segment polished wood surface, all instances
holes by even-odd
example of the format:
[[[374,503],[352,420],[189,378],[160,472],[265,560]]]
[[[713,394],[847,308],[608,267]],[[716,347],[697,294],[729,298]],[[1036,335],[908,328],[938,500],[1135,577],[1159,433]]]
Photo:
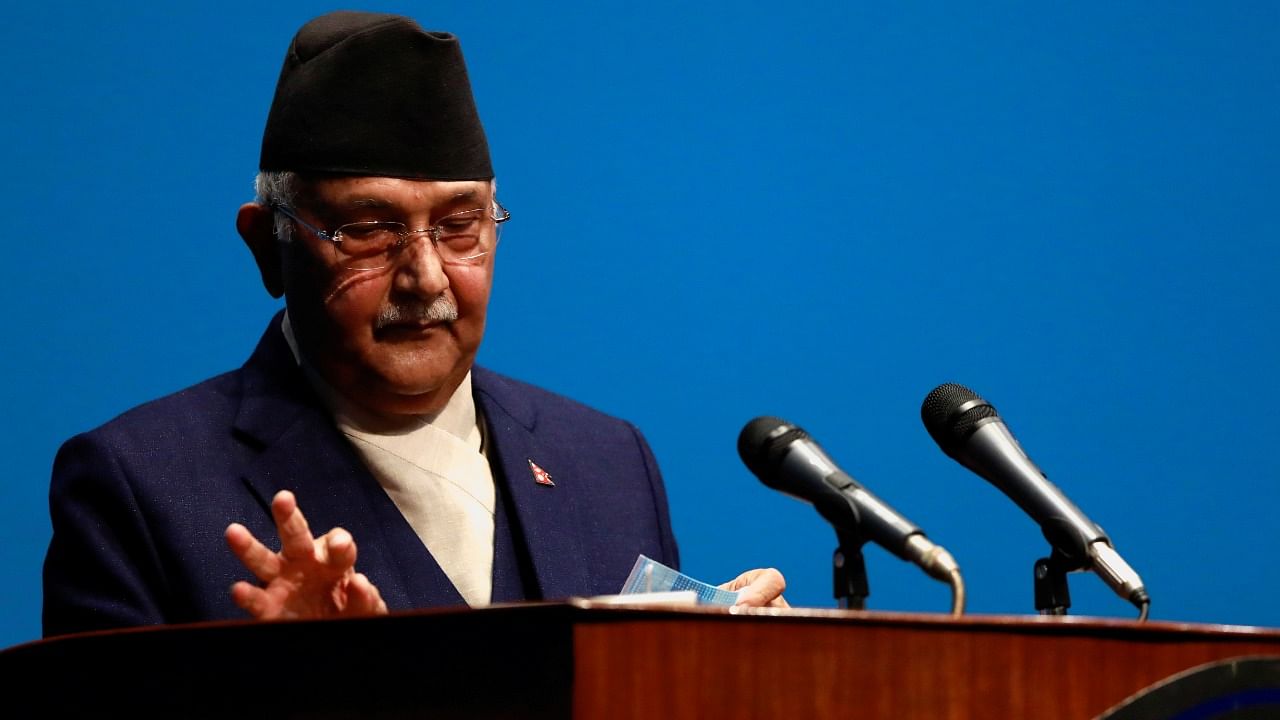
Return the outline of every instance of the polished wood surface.
[[[777,718],[1092,718],[1143,688],[1173,674],[1209,661],[1243,655],[1280,655],[1280,632],[1254,628],[1040,617],[967,617],[956,620],[943,616],[808,611],[724,616],[702,611],[682,614],[679,622],[659,622],[653,615],[581,623],[575,636],[574,656],[579,680],[574,693],[575,718]],[[588,670],[600,666],[611,668],[607,674]]]
[[[821,610],[650,609],[605,607],[581,602],[497,607],[474,611],[427,611],[360,620],[266,623],[233,622],[97,633],[32,643],[0,652],[0,670],[12,708],[34,703],[43,713],[162,714],[177,717],[263,716],[281,713],[290,717],[690,718],[1091,718],[1163,678],[1213,660],[1248,655],[1280,655],[1280,631],[1256,628],[1067,618],[948,616]]]

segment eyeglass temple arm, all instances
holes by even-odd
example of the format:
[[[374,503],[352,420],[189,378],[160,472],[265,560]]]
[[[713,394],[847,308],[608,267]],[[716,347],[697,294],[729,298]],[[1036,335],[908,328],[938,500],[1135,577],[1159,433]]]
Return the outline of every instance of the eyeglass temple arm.
[[[333,241],[334,237],[332,233],[321,229],[302,219],[290,208],[285,205],[278,203],[272,203],[269,207],[283,214],[292,220],[302,225],[322,239]]]

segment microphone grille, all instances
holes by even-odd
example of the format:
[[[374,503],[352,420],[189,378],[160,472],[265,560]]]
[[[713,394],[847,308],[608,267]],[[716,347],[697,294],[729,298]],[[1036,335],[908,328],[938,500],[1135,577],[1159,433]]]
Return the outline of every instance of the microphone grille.
[[[740,457],[749,470],[767,484],[771,481],[790,443],[797,439],[809,437],[804,430],[776,417],[762,416],[754,419],[747,423],[739,434],[737,445]]]
[[[998,416],[995,408],[965,386],[954,383],[947,383],[937,387],[926,396],[921,408],[921,417],[926,429],[940,447],[949,454],[965,440],[982,420]]]

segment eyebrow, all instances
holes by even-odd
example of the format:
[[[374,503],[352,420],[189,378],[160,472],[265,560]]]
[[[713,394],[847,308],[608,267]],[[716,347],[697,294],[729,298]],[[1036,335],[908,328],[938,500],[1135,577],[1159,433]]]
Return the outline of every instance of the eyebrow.
[[[392,203],[376,198],[354,198],[347,202],[346,205],[358,208],[373,208],[377,209],[393,207]]]
[[[380,198],[372,197],[356,197],[339,203],[339,206],[366,209],[396,209],[399,205]],[[445,204],[454,204],[460,201],[471,200],[478,200],[482,197],[479,188],[471,188],[454,193]]]
[[[455,193],[452,197],[450,201],[467,200],[472,200],[479,199],[480,193],[476,187]]]

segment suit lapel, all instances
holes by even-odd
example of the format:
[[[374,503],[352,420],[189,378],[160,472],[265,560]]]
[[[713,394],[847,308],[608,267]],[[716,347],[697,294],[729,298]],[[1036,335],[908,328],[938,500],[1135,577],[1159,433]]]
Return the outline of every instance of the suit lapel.
[[[245,368],[244,395],[235,428],[263,447],[257,459],[245,469],[244,480],[262,502],[271,538],[278,544],[269,516],[269,500],[281,489],[293,490],[314,534],[322,534],[334,527],[345,527],[356,540],[359,551],[357,570],[364,572],[379,589],[389,608],[399,609],[466,604],[404,518],[343,437],[300,373],[279,329],[279,316],[275,318]]]
[[[572,474],[573,458],[562,451],[540,445],[536,434],[537,414],[525,395],[517,391],[503,378],[480,368],[472,368],[473,393],[487,424],[490,462],[497,465],[495,475],[500,472],[506,481],[514,516],[510,519],[512,533],[523,536],[542,598],[551,599],[581,594],[589,585],[580,528],[589,527],[580,516],[582,493]],[[554,486],[539,482],[531,466],[532,461],[550,475]]]

